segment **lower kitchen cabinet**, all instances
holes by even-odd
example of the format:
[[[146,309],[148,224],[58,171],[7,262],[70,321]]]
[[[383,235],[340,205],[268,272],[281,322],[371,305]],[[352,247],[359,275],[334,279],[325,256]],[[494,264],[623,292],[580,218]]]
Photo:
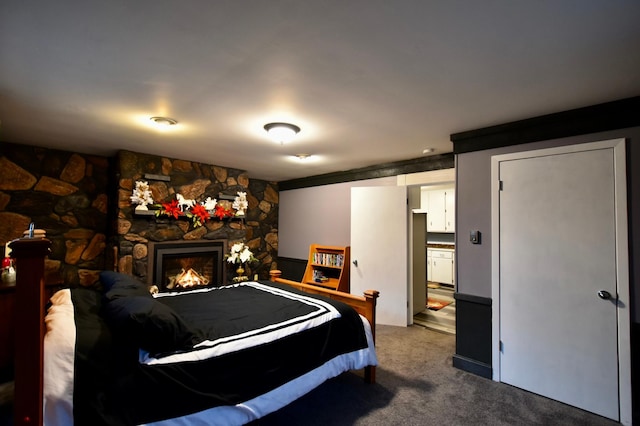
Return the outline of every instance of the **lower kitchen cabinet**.
[[[428,256],[427,254],[428,262],[428,281],[451,285],[454,285],[455,281],[455,276],[454,272],[455,268],[454,257],[454,251],[446,249],[428,249]]]

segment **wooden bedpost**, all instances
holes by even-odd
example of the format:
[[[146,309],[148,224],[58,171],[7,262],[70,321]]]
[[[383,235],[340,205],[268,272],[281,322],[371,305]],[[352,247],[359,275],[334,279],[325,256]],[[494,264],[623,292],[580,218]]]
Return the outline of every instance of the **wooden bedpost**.
[[[379,296],[379,291],[375,290],[367,290],[363,293],[368,305],[371,306],[371,312],[369,318],[368,318],[371,325],[371,330],[374,343],[375,341],[376,317],[376,309],[377,299]],[[373,366],[368,366],[364,368],[365,380],[366,383],[376,383],[376,368]]]
[[[16,240],[10,243],[12,256],[16,261],[16,287],[15,322],[17,329],[15,333],[15,355],[14,359],[15,373],[14,425],[43,425],[43,342],[45,330],[44,318],[45,312],[44,269],[44,261],[50,250],[51,242],[47,239],[25,238]]]
[[[281,277],[282,273],[280,270],[270,270],[269,272],[271,281],[276,282],[277,279]]]

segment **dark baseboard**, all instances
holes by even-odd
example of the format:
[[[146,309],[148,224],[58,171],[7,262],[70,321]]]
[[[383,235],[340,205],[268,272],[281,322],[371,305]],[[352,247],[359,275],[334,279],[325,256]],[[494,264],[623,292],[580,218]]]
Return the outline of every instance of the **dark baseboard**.
[[[473,372],[484,377],[491,374],[492,354],[492,300],[489,298],[455,292],[456,306],[456,353],[454,359],[454,365],[466,371]]]
[[[640,424],[640,365],[636,360],[640,359],[640,323],[632,322],[631,325],[630,335],[631,341],[631,372],[632,394],[632,420],[633,424]]]
[[[457,292],[459,293],[454,293],[454,298],[458,301],[470,302],[476,304],[491,306],[492,304],[492,299],[484,297],[466,294]]]
[[[492,368],[490,365],[480,362],[476,360],[471,359],[455,354],[457,355],[453,355],[453,366],[459,369],[488,379],[492,379]]]
[[[278,257],[278,268],[282,273],[281,277],[284,278],[295,281],[302,281],[307,263],[307,259],[299,259],[284,257]]]

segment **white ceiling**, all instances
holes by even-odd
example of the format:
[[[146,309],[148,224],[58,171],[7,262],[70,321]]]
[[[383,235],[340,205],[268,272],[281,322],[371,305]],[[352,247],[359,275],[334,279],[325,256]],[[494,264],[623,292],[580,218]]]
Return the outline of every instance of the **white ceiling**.
[[[247,170],[252,178],[278,181],[420,157],[424,148],[435,148],[434,155],[452,151],[449,134],[555,112],[640,95],[640,0],[466,0],[233,0],[172,1],[150,0],[71,1],[3,0],[0,5],[0,140],[108,156],[123,149]],[[295,141],[282,146],[267,139],[262,125],[274,121],[288,121],[303,128]],[[149,116],[175,117],[180,123],[169,132],[160,132],[147,126]],[[315,155],[303,164],[287,156],[301,152]]]

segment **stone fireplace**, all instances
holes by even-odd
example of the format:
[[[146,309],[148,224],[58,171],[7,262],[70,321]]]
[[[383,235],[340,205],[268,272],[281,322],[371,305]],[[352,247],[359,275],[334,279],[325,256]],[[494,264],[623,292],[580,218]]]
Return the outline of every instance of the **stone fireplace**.
[[[247,266],[247,275],[268,279],[269,270],[277,268],[278,228],[278,208],[279,200],[277,183],[250,179],[245,171],[201,163],[127,151],[119,151],[115,166],[118,179],[118,194],[115,214],[117,218],[114,245],[115,268],[122,272],[132,274],[144,282],[157,284],[159,288],[165,288],[177,274],[194,269],[189,279],[210,281],[208,285],[220,285],[232,271],[223,259],[229,245],[243,240],[259,261]],[[234,199],[238,192],[245,192],[248,204],[245,216],[220,218],[213,216],[203,222],[196,223],[190,217],[182,216],[178,218],[168,215],[156,215],[152,211],[177,198],[178,193],[186,199],[201,202],[207,199],[227,200]],[[132,190],[139,180],[147,181],[155,204],[150,206],[147,214],[138,213],[131,201]],[[213,266],[200,264],[210,247],[221,247],[215,241],[226,241],[220,252],[212,251],[210,256],[219,258],[211,265],[223,265],[208,272]],[[196,249],[195,253],[190,249],[188,256],[180,253],[185,244]],[[166,277],[167,272],[157,268],[168,268],[172,270]],[[156,259],[159,249],[162,267]],[[197,268],[205,269],[204,273]]]
[[[149,242],[148,256],[149,254],[147,281],[149,285],[155,284],[161,292],[212,286],[221,286],[227,283],[225,262],[224,257],[227,252],[228,240],[207,240],[193,241],[177,240],[179,241]]]

